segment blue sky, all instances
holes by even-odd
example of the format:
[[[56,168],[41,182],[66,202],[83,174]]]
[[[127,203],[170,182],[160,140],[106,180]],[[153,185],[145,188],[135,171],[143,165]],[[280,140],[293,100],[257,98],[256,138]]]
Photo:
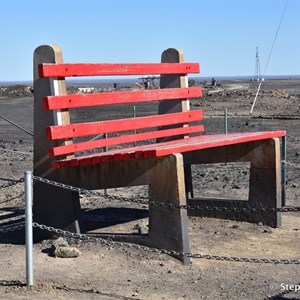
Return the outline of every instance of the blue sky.
[[[259,46],[261,69],[262,73],[266,64],[278,25],[287,0],[138,0],[93,0],[56,0],[40,0],[32,1],[0,0],[0,22],[1,34],[0,61],[0,81],[32,80],[32,58],[34,49],[41,44],[58,44],[63,48],[64,62],[159,62],[161,51],[171,47],[183,49],[186,62],[201,62],[201,76],[219,76],[254,75],[256,46]],[[289,0],[286,12],[265,75],[300,75],[300,0]]]

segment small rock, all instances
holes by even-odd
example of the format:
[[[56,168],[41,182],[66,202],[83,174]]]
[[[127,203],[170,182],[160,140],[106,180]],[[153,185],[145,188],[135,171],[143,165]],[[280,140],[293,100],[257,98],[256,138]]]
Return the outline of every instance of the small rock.
[[[81,253],[80,250],[74,247],[70,247],[69,244],[64,238],[60,237],[56,240],[55,240],[51,246],[51,254],[56,257],[65,258],[73,258],[77,257],[82,254]]]
[[[68,243],[64,238],[60,237],[59,238],[55,240],[51,246],[51,250],[54,252],[58,247],[69,247],[69,244]]]
[[[81,255],[82,254],[80,250],[74,247],[69,247],[61,246],[63,247],[58,246],[53,253],[53,254],[55,257],[66,258],[75,258]]]
[[[224,179],[226,182],[230,181],[230,178],[227,176],[225,176]]]
[[[231,188],[235,189],[239,189],[241,188],[237,185],[235,184],[231,186],[233,187]]]

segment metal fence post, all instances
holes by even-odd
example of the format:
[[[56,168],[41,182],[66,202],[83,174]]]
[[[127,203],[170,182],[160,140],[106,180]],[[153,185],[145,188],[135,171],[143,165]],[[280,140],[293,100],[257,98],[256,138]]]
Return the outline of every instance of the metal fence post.
[[[136,118],[136,107],[134,104],[133,109],[133,118]],[[136,128],[134,131],[134,134],[136,134]],[[136,142],[134,142],[134,146],[136,146]]]
[[[224,133],[227,134],[228,132],[228,117],[227,108],[225,108],[224,111]]]
[[[29,286],[33,285],[33,238],[32,215],[32,172],[30,171],[25,171],[24,175],[25,175],[25,210],[25,227],[26,249],[26,276],[27,286]]]
[[[287,154],[286,150],[287,144],[287,140],[286,136],[283,136],[282,139],[281,156],[282,156],[281,171],[282,190],[282,206],[284,207],[286,204],[286,190],[285,192],[286,186],[286,168]]]
[[[106,187],[104,190],[104,196],[107,197],[108,193]],[[106,145],[103,149],[103,152],[107,152],[108,151],[108,147]],[[107,139],[107,133],[104,133],[103,138],[103,139]]]

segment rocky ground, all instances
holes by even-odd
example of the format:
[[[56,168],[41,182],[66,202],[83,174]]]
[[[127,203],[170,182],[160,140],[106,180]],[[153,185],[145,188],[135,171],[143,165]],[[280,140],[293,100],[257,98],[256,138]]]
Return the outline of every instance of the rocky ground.
[[[26,86],[13,87],[0,87],[0,115],[18,124],[27,131],[23,131],[1,118],[0,151],[0,163],[2,171],[0,177],[0,299],[190,299],[300,299],[299,265],[235,262],[192,258],[191,266],[183,266],[170,256],[118,245],[105,245],[100,242],[90,242],[67,238],[70,246],[77,249],[81,254],[75,258],[60,258],[52,256],[50,252],[53,239],[34,244],[34,286],[26,287],[24,232],[20,230],[5,233],[3,229],[24,220],[24,202],[23,183],[14,184],[23,174],[24,170],[32,170],[32,157],[33,137],[27,133],[33,131],[33,100],[31,88]],[[191,99],[191,109],[204,108],[206,133],[219,133],[224,131],[224,110],[227,109],[228,119],[228,132],[287,129],[288,140],[287,157],[287,206],[300,206],[300,183],[299,179],[300,151],[300,137],[299,133],[300,117],[300,80],[274,80],[264,82],[251,118],[249,114],[258,83],[242,81],[223,81],[213,87],[208,83],[202,83],[205,91],[203,99]],[[192,253],[240,257],[300,260],[300,212],[283,213],[283,226],[277,229],[258,224],[208,218],[189,217],[189,233]],[[106,199],[105,197],[82,196],[83,219],[89,234],[95,237],[99,232],[130,233],[138,234],[142,230],[147,230],[147,205],[134,205]],[[247,164],[223,164],[193,167],[194,188],[196,197],[224,197],[247,200],[249,171]],[[108,189],[108,196],[119,195],[131,198],[140,198],[148,195],[146,186],[127,189]],[[137,114],[142,115],[155,108],[144,105],[136,107]],[[94,116],[83,111],[80,117],[90,119]],[[125,111],[130,115],[133,109],[127,107]],[[121,112],[109,112],[116,114]]]

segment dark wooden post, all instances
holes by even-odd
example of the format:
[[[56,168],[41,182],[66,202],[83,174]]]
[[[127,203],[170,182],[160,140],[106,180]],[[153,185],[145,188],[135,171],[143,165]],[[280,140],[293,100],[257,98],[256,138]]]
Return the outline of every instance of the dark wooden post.
[[[158,114],[163,114],[175,112],[187,111],[190,110],[189,104],[189,100],[185,99],[178,99],[180,100],[166,101],[161,101],[159,104]],[[188,87],[188,79],[187,75],[173,74],[170,75],[161,75],[160,80],[160,88],[181,88]],[[169,48],[162,53],[161,60],[162,63],[184,63],[184,55],[182,51],[174,48]]]
[[[161,114],[189,111],[190,107],[189,99],[178,99],[180,100],[164,101],[160,101],[158,109],[158,113]],[[160,80],[160,88],[164,89],[167,88],[183,88],[188,87],[188,75],[173,74],[169,75],[161,75]],[[170,48],[162,52],[161,61],[163,63],[184,63],[184,56],[183,51],[174,48]],[[193,197],[193,193],[191,165],[185,163],[184,167],[185,171],[185,176],[186,192],[188,197]],[[159,139],[159,141],[165,141],[175,139],[174,137],[170,138]],[[164,128],[169,128],[173,126],[164,127]]]
[[[38,70],[38,65],[42,63],[62,63],[63,61],[61,48],[57,46],[44,45],[37,48],[34,53],[34,170],[33,175],[50,179],[56,181],[60,181],[61,174],[59,170],[55,170],[51,168],[52,159],[48,154],[48,148],[53,147],[53,142],[47,140],[45,133],[45,128],[50,125],[65,124],[70,123],[69,115],[69,111],[44,111],[42,103],[42,96],[47,95],[66,94],[66,86],[64,78],[51,79],[45,78],[40,78]],[[79,197],[78,193],[75,193],[68,190],[53,186],[37,181],[35,181],[33,186],[34,198],[33,209],[34,221],[39,223],[73,231],[79,232],[79,228],[78,221],[80,208]],[[39,230],[37,236],[44,236]]]
[[[164,205],[154,205],[150,203],[149,210],[149,238],[155,247],[182,252],[189,253],[188,222],[187,210],[174,207],[168,207]],[[168,203],[178,205],[185,205],[186,201],[184,179],[183,158],[181,154],[175,154],[160,159],[160,160],[151,170],[149,189],[149,199],[156,202]],[[189,257],[183,255],[177,258],[185,264],[189,264]]]
[[[276,208],[281,208],[281,173],[280,150],[280,143],[278,138],[274,138],[262,142],[260,146],[254,149],[251,154],[250,178],[249,195],[249,203],[251,207]],[[262,217],[260,221],[267,225],[274,227],[281,227],[281,212],[270,212],[265,214],[261,213]]]

